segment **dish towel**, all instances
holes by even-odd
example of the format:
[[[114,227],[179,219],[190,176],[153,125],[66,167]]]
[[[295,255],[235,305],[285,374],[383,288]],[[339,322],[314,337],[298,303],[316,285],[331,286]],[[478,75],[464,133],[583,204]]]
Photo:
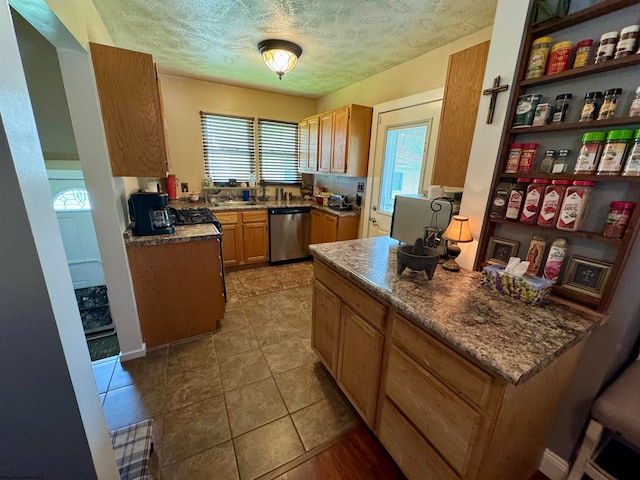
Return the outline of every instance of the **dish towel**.
[[[149,472],[150,457],[153,452],[152,435],[152,419],[148,419],[141,422],[119,429],[110,432],[112,444],[120,474],[122,480],[147,480],[151,478]]]

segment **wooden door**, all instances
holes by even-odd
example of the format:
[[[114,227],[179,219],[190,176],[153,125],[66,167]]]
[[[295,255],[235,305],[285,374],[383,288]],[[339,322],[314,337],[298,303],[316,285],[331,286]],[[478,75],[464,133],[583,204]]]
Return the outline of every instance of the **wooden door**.
[[[243,223],[244,251],[244,257],[245,263],[255,263],[268,261],[268,245],[267,232],[268,230],[266,222],[255,222],[253,223]]]
[[[229,266],[240,265],[243,261],[243,252],[242,227],[237,223],[233,223],[231,224],[223,224],[223,236],[222,243],[224,266]]]
[[[475,125],[490,42],[487,41],[451,55],[449,60],[434,167],[431,184],[458,187],[463,187],[466,175],[467,167]]]
[[[309,125],[308,120],[305,119],[298,123],[298,167],[300,171],[305,172],[308,170],[309,144]]]
[[[316,280],[313,290],[312,340],[311,338],[312,347],[324,364],[335,378],[338,359],[338,354],[341,308],[341,299]]]
[[[334,114],[333,111],[324,113],[319,118],[319,149],[318,172],[330,172],[331,168],[333,153],[333,126]]]
[[[324,243],[329,242],[333,242],[337,241],[338,225],[338,217],[330,214],[323,214],[322,227],[322,233],[321,242]]]
[[[350,110],[349,106],[346,106],[334,111],[333,130],[333,154],[331,164],[331,173],[346,173],[347,169],[348,153],[349,127]]]
[[[308,119],[308,127],[309,131],[308,142],[308,159],[307,168],[310,172],[314,172],[318,170],[318,160],[319,138],[319,116],[315,116]]]
[[[375,416],[378,392],[378,387],[384,339],[382,334],[375,329],[347,305],[343,304],[341,310],[340,342],[337,377],[336,379],[343,391],[368,425],[373,428]]]
[[[166,177],[166,155],[159,98],[154,65],[151,55],[98,44],[90,43],[91,54],[113,176],[150,177]]]
[[[322,241],[323,216],[324,214],[320,211],[312,209],[311,212],[311,223],[310,240],[310,244],[314,244],[321,243]]]

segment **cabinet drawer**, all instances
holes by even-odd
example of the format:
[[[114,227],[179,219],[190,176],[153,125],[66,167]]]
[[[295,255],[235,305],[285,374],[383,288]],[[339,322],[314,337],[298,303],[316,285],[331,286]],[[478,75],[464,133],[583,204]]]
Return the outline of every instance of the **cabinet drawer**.
[[[474,404],[481,408],[485,407],[488,400],[493,378],[488,374],[415,325],[399,315],[395,313],[392,337],[396,344],[412,356],[414,360],[437,377],[455,391],[463,395]]]
[[[244,223],[251,222],[263,222],[267,220],[267,212],[263,210],[255,211],[242,212],[242,219]]]
[[[239,219],[238,214],[237,212],[215,212],[215,215],[221,223],[222,224],[229,224],[238,223]]]
[[[332,271],[325,265],[318,261],[314,261],[314,274],[316,279],[320,281],[331,290],[341,297],[344,302],[352,307],[360,315],[368,321],[379,330],[383,330],[385,319],[386,307],[364,292],[340,275]]]
[[[385,398],[381,407],[380,422],[378,436],[381,442],[409,480],[437,479],[442,480],[459,480],[459,478],[398,410]]]
[[[450,465],[463,475],[466,469],[467,459],[474,449],[482,449],[482,445],[474,444],[474,437],[481,420],[481,415],[427,371],[422,368],[393,344],[389,352],[384,393],[397,405],[399,409]]]

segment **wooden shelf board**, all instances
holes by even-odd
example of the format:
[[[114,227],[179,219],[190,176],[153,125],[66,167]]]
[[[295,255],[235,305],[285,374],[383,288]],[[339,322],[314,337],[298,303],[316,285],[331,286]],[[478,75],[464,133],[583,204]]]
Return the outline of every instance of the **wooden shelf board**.
[[[640,117],[623,117],[617,118],[584,122],[565,122],[539,126],[521,127],[510,128],[509,133],[514,135],[556,132],[576,130],[597,130],[614,127],[623,126],[640,125]]]
[[[500,174],[500,178],[540,178],[554,180],[586,181],[601,182],[619,182],[640,183],[640,176],[603,175],[585,175],[563,174],[549,174],[533,172],[521,172],[517,173],[504,173]]]
[[[553,229],[545,229],[557,233],[558,235],[572,237],[583,238],[613,245],[623,245],[623,239],[612,238],[603,236],[599,233],[595,232],[588,232],[580,231],[576,232]],[[541,227],[535,224],[525,224],[508,220],[490,218],[491,223],[511,225],[520,227],[529,228],[543,229],[546,227]]]

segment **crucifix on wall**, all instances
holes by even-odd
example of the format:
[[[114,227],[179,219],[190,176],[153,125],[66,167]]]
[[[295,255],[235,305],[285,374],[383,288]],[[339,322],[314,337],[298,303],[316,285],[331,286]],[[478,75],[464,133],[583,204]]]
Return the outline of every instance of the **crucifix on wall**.
[[[508,84],[500,85],[500,76],[497,76],[493,82],[493,87],[483,90],[482,95],[491,95],[486,124],[490,124],[492,123],[495,106],[498,93],[508,90]]]

